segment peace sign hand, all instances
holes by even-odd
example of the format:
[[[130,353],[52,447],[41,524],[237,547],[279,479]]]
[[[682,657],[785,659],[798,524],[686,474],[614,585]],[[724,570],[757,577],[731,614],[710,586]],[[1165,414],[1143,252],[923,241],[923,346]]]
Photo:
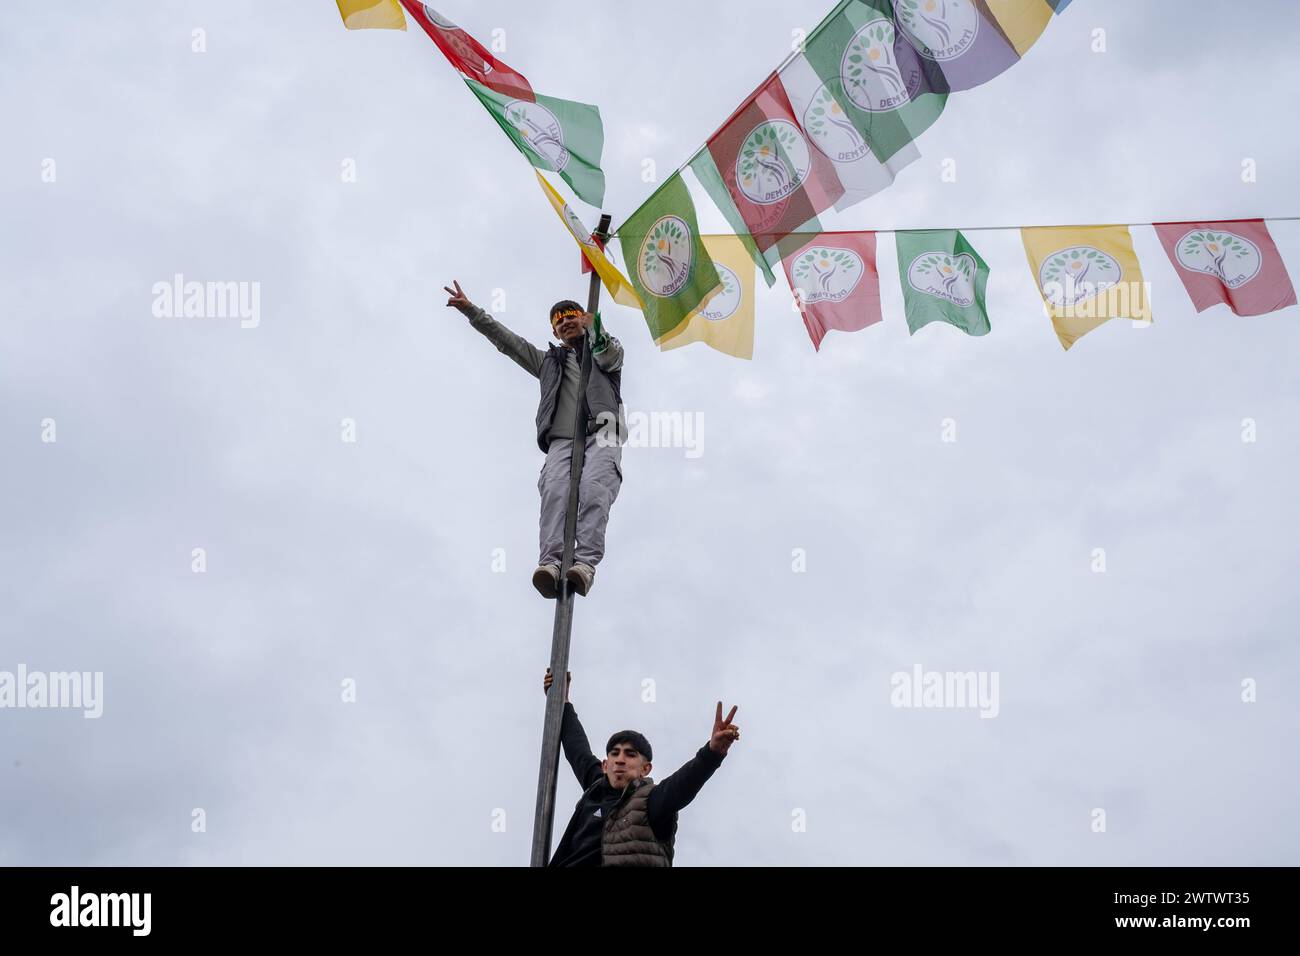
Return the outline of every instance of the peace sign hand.
[[[738,705],[733,706],[724,721],[722,714],[722,702],[718,701],[712,733],[708,746],[715,753],[725,755],[732,743],[738,739],[740,734],[739,727],[730,722],[738,710]]]
[[[446,304],[447,306],[456,308],[463,313],[467,313],[473,309],[473,305],[460,287],[458,281],[453,280],[454,289],[449,287],[444,287],[444,291],[448,292],[450,297]]]

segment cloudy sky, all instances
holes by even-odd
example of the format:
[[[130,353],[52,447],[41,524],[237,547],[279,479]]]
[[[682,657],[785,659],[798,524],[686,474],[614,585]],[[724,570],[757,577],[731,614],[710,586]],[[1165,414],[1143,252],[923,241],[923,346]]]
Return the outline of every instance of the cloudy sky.
[[[0,670],[103,672],[103,717],[68,709],[0,709],[0,864],[528,864],[552,610],[527,584],[536,556],[536,384],[443,305],[453,277],[482,305],[503,290],[501,320],[542,345],[551,302],[585,296],[574,248],[522,160],[422,32],[345,32],[332,2],[193,1],[33,6],[3,31],[0,275]],[[1149,227],[1133,236],[1153,296],[1153,326],[1114,320],[1064,353],[1041,309],[1017,231],[970,234],[990,268],[988,337],[934,325],[908,336],[890,235],[880,241],[884,323],[812,348],[783,281],[761,294],[752,363],[694,346],[658,353],[638,312],[610,305],[605,320],[627,349],[624,395],[631,411],[687,412],[703,421],[703,453],[630,447],[595,589],[576,609],[573,700],[597,748],[612,730],[635,726],[653,741],[661,779],[708,739],[715,701],[738,704],[742,739],[681,820],[677,864],[1297,864],[1297,625],[1300,311],[1240,319],[1221,307],[1197,316]],[[893,188],[832,220],[837,229],[966,227],[1295,216],[1294,4],[1257,0],[1230,17],[1219,2],[1076,0],[1021,63],[982,88],[955,95]],[[507,60],[545,94],[599,103],[605,123],[606,208],[618,224],[648,195],[643,159],[666,173],[684,161],[831,5],[763,0],[616,5],[448,2],[442,11],[485,41],[502,28]],[[997,673],[999,712],[892,707],[890,675],[915,668]],[[259,284],[260,321],[155,317],[153,285],[176,276]],[[1272,227],[1292,275],[1300,271],[1300,222]],[[562,827],[579,792],[564,767],[556,813]]]

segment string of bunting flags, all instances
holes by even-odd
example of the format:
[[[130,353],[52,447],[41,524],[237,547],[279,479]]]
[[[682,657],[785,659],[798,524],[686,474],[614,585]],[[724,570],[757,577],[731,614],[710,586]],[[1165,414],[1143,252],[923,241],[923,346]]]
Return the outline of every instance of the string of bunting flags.
[[[941,116],[951,95],[986,83],[1018,62],[1071,0],[839,0],[832,10],[707,140],[614,231],[627,273],[623,273],[541,171],[555,172],[586,203],[599,208],[604,200],[603,125],[596,106],[536,94],[528,80],[449,19],[419,0],[335,0],[347,29],[406,29],[405,13],[417,21],[536,173],[545,197],[582,250],[584,270],[594,269],[616,303],[641,310],[655,344],[665,351],[698,341],[737,358],[753,358],[755,271],[772,287],[778,265],[785,274],[815,350],[829,331],[855,332],[882,321],[876,253],[879,231],[826,231],[817,218],[829,210],[841,212],[890,187],[900,171],[921,157],[915,140]],[[1152,226],[1198,312],[1222,303],[1239,315],[1259,315],[1297,304],[1294,288],[1264,219],[1245,220],[1019,227],[1027,260],[1063,348],[1112,317],[1151,321],[1150,306],[1129,226]],[[939,321],[977,337],[991,330],[985,297],[990,268],[961,229],[893,230],[909,333]],[[702,235],[684,173],[689,171],[734,232]]]
[[[605,178],[600,164],[603,147],[603,125],[597,106],[537,94],[524,76],[507,65],[454,22],[420,0],[335,0],[347,29],[406,29],[404,10],[415,20],[460,74],[466,85],[532,167],[557,172],[583,201],[598,208],[604,202]]]
[[[1222,304],[1239,316],[1263,315],[1298,304],[1293,284],[1267,226],[1267,221],[1295,221],[1299,216],[1262,219],[1085,225],[795,233],[780,261],[812,343],[818,351],[827,331],[856,332],[883,321],[876,255],[878,235],[892,231],[909,335],[934,322],[943,322],[975,337],[992,331],[985,297],[990,269],[964,232],[1019,230],[1032,274],[1061,345],[1067,350],[1083,335],[1114,317],[1152,322],[1147,284],[1132,243],[1131,226],[1152,227],[1197,312]],[[693,233],[691,256],[706,258],[720,279],[675,326],[650,330],[663,351],[698,342],[738,358],[752,359],[756,269],[748,248],[739,235]],[[549,199],[617,302],[638,307],[640,293],[592,239],[577,215],[539,175]],[[650,258],[675,255],[671,231],[664,231],[628,270],[643,268]]]
[[[899,171],[919,157],[915,139],[941,116],[949,95],[988,82],[1019,60],[1067,4],[1050,0],[842,0],[699,149],[620,226],[616,234],[653,338],[664,350],[699,341],[733,356],[752,358],[753,310],[740,307],[752,296],[753,272],[740,258],[743,251],[771,287],[779,261],[816,350],[829,330],[855,332],[882,321],[875,231],[825,232],[816,217],[829,209],[842,211],[890,186]],[[1065,349],[1111,317],[1151,320],[1145,284],[1128,225],[1020,227],[1025,253],[1059,340]],[[1263,219],[1152,224],[1199,312],[1222,301],[1240,315],[1257,315],[1295,304],[1295,292]],[[989,267],[960,229],[893,231],[909,334],[939,320],[975,336],[992,330],[985,301]],[[735,236],[702,236],[682,173],[688,168],[733,229]]]
[[[694,205],[682,175],[687,167],[722,214],[770,287],[775,281],[774,267],[794,257],[802,274],[814,263],[806,236],[824,233],[816,217],[828,210],[843,211],[891,186],[900,170],[921,157],[915,140],[941,116],[951,94],[983,85],[1016,63],[1033,45],[1069,0],[841,0],[687,161],[616,230],[624,255],[652,335],[657,341],[703,307],[723,282],[699,238]],[[838,309],[826,309],[809,323],[814,343],[819,345],[825,330],[853,322]],[[874,238],[853,238],[845,263],[874,260]]]

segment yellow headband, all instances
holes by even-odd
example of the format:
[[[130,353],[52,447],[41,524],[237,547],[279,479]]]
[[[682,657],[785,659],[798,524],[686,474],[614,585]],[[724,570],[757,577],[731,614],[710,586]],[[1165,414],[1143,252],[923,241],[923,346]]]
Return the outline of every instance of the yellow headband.
[[[552,329],[557,327],[559,323],[570,317],[578,317],[586,314],[580,310],[568,309],[555,314],[551,318]]]

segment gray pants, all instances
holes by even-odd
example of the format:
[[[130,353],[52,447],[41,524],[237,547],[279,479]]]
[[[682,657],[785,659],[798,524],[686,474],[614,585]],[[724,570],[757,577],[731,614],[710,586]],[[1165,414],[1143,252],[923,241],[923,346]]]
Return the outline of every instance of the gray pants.
[[[621,487],[621,445],[604,446],[597,444],[597,435],[589,435],[586,441],[584,468],[579,483],[579,504],[576,529],[575,561],[596,567],[604,555],[605,533],[610,511]],[[558,438],[552,440],[538,479],[540,501],[539,542],[540,552],[539,563],[560,565],[564,545],[563,536],[570,478],[570,458],[572,439]]]

